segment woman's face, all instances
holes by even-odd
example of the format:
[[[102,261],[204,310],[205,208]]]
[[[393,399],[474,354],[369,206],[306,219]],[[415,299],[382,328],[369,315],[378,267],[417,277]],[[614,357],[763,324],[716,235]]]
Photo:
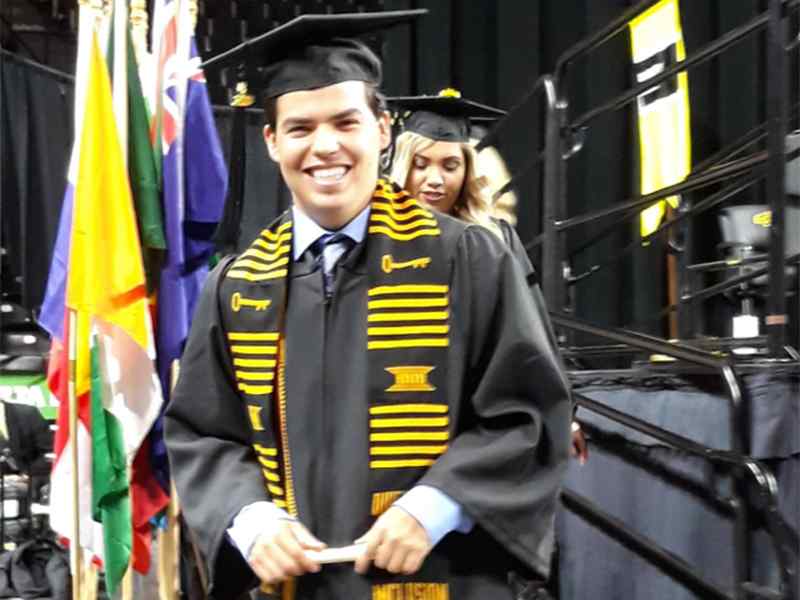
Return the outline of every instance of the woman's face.
[[[466,169],[465,158],[460,143],[439,141],[419,152],[414,155],[405,186],[411,195],[430,207],[442,213],[451,213],[460,195],[465,177]]]

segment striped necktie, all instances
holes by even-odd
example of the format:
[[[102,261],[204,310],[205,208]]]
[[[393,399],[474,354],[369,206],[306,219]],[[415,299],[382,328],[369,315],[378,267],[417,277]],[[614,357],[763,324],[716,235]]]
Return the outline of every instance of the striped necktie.
[[[311,250],[323,272],[324,291],[327,299],[332,295],[335,272],[335,266],[340,259],[350,248],[353,244],[353,240],[345,234],[339,233],[323,234],[311,245]]]

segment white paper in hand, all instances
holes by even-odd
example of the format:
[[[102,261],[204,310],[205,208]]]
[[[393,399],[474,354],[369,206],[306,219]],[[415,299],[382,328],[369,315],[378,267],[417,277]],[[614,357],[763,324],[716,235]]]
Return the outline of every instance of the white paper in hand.
[[[366,543],[362,543],[336,548],[328,548],[320,551],[310,550],[304,551],[307,557],[321,564],[326,564],[346,562],[354,562],[363,554],[366,549]]]

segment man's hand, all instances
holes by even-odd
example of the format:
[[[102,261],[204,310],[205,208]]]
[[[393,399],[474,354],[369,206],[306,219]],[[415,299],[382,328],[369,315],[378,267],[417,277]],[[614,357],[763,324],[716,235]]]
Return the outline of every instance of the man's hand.
[[[583,465],[588,461],[589,454],[588,449],[588,445],[586,441],[585,436],[580,425],[577,421],[573,421],[571,427],[571,434],[572,438],[571,453],[573,457],[578,459],[580,464]]]
[[[418,571],[432,547],[426,531],[420,523],[403,509],[398,507],[390,507],[384,514],[380,516],[368,532],[354,543],[367,543],[366,551],[355,563],[355,571],[365,575],[372,561],[377,567],[393,573],[412,574]]]
[[[298,521],[286,519],[278,519],[270,530],[259,535],[250,551],[248,562],[253,570],[262,582],[272,584],[281,582],[292,576],[297,576],[312,572],[317,573],[320,569],[320,565],[305,555],[305,550],[322,550],[326,545],[317,539]]]

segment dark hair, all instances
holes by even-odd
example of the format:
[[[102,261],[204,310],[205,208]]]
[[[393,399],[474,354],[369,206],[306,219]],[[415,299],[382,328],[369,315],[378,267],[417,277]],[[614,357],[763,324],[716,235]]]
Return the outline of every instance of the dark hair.
[[[365,92],[367,104],[374,115],[377,119],[386,109],[386,102],[385,98],[376,85],[365,82]],[[274,130],[277,122],[277,114],[276,110],[277,104],[277,97],[265,98],[264,105],[264,115],[266,124]]]

